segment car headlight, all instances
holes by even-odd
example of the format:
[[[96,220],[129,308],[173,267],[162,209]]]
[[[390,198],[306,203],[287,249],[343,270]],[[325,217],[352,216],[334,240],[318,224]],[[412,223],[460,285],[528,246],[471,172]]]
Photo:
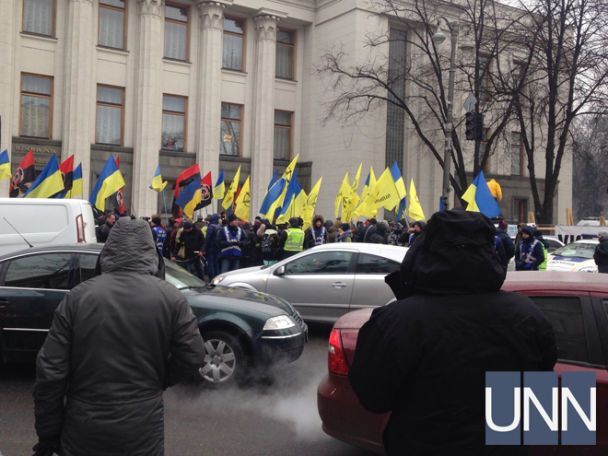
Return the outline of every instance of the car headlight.
[[[593,266],[586,266],[580,269],[579,268],[579,272],[597,273],[598,272],[597,267]]]
[[[267,320],[263,328],[264,331],[271,330],[282,330],[290,328],[295,326],[295,323],[292,318],[286,315],[278,315],[280,316],[273,317]]]
[[[226,277],[220,276],[216,276],[211,282],[212,285],[215,286],[219,285],[225,278]]]

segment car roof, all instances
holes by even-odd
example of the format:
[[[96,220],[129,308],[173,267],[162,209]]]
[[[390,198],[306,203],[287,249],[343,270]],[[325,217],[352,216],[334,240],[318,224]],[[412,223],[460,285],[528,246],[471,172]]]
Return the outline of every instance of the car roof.
[[[99,253],[103,247],[103,244],[91,243],[75,243],[71,244],[61,244],[40,246],[16,251],[0,256],[0,262],[12,258],[19,256],[30,254],[50,252],[60,252],[64,251],[79,252],[88,252]]]
[[[400,262],[402,261],[408,249],[405,247],[391,245],[367,243],[355,243],[352,242],[348,243],[329,243],[314,247],[307,252],[329,251],[333,251],[337,250],[358,252],[384,256],[385,257]]]
[[[509,272],[502,289],[506,291],[533,291],[537,290],[556,291],[572,291],[608,293],[608,275],[584,272],[570,272],[548,271],[537,272],[523,271],[517,271],[515,272]]]
[[[520,271],[507,273],[507,278],[502,288],[503,291],[521,292],[527,295],[537,292],[558,292],[602,293],[608,294],[608,274],[597,274],[582,272],[563,272],[545,271],[541,272]],[[370,317],[373,307],[355,310],[340,317],[333,327],[340,329],[359,329]]]

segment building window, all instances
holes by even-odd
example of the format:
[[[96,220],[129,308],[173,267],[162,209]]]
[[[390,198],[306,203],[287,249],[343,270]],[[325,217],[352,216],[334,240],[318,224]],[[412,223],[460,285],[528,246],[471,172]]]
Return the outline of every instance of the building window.
[[[282,111],[276,110],[275,113],[274,136],[274,159],[289,159],[291,156],[291,146],[292,124],[293,113],[286,111]]]
[[[163,97],[162,132],[162,149],[180,152],[185,150],[187,103],[187,98],[182,96],[166,95],[166,93]]]
[[[53,77],[28,74],[22,74],[21,85],[21,108],[20,135],[24,136],[50,139],[51,135],[52,103]]]
[[[225,155],[238,156],[240,155],[242,123],[242,106],[240,105],[227,103],[222,103],[221,114],[221,127],[220,150],[220,154]]]
[[[98,44],[101,46],[118,49],[125,49],[126,35],[126,23],[125,4],[124,0],[99,0],[99,6],[98,29]]]
[[[189,7],[167,4],[165,7],[165,26],[164,49],[164,57],[175,60],[186,61],[189,59],[189,41],[188,37],[189,23]]]
[[[526,223],[528,219],[528,198],[522,198],[514,197],[513,218],[519,222],[517,223]]]
[[[511,174],[514,176],[524,176],[524,151],[521,133],[519,132],[511,132]]]
[[[487,56],[479,56],[479,76],[481,80],[479,89],[480,93],[480,101],[484,103],[489,103],[492,99],[492,77],[491,79],[492,62],[491,58]]]
[[[96,144],[122,145],[123,135],[124,90],[123,88],[101,85],[97,85],[96,131],[96,140]]]
[[[278,78],[292,80],[294,79],[295,56],[295,32],[282,30],[280,28],[277,33],[276,58],[276,77]]]
[[[47,36],[54,36],[55,0],[24,0],[23,7],[23,32]]]
[[[404,162],[405,146],[405,111],[398,106],[398,99],[405,99],[405,84],[407,68],[407,32],[397,29],[391,28],[389,33],[389,50],[388,75],[391,91],[388,95],[388,99],[394,101],[386,104],[387,115],[386,128],[385,162],[388,167],[395,161],[400,164]]]
[[[223,48],[223,68],[240,71],[243,71],[244,67],[244,38],[245,34],[243,21],[229,18],[224,18],[224,25]]]

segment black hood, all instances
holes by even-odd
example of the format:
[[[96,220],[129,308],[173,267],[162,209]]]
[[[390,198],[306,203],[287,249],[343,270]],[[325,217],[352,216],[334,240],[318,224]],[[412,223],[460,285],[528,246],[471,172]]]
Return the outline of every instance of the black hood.
[[[427,224],[424,232],[419,235],[413,247],[409,249],[399,272],[387,277],[387,281],[399,299],[415,294],[433,294],[437,295],[482,293],[500,290],[506,276],[506,270],[501,266],[494,244],[496,229],[488,218],[479,213],[452,210],[435,213]]]
[[[115,223],[101,252],[98,260],[97,269],[98,273],[122,272],[123,271],[154,275],[164,279],[165,271],[164,262],[155,245],[150,227],[146,221],[139,219],[132,219],[128,217],[122,217]]]

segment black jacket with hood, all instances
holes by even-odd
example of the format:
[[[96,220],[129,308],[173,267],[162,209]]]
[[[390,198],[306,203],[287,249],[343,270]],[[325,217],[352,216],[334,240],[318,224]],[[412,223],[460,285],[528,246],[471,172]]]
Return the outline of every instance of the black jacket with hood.
[[[36,430],[41,442],[60,442],[60,456],[95,456],[102,455],[158,456],[163,454],[164,431],[163,390],[183,379],[193,376],[203,362],[204,350],[196,320],[185,298],[175,287],[164,281],[164,264],[157,252],[150,229],[145,221],[122,218],[115,224],[101,253],[98,264],[101,274],[74,288],[57,307],[49,334],[38,355],[36,382],[34,388]]]
[[[608,238],[603,238],[598,245],[595,250],[594,255],[594,260],[598,267],[598,271],[601,273],[608,273]]]
[[[541,312],[530,299],[521,295],[499,291],[505,278],[505,269],[500,265],[494,246],[495,229],[489,220],[480,214],[458,211],[445,211],[433,215],[426,229],[406,255],[401,270],[386,278],[400,301],[374,310],[370,319],[360,330],[350,378],[354,390],[364,407],[373,412],[393,412],[384,433],[384,444],[388,455],[486,455],[493,454],[516,455],[526,450],[518,447],[501,448],[484,445],[484,393],[485,371],[551,370],[556,360],[556,348],[552,328]]]

